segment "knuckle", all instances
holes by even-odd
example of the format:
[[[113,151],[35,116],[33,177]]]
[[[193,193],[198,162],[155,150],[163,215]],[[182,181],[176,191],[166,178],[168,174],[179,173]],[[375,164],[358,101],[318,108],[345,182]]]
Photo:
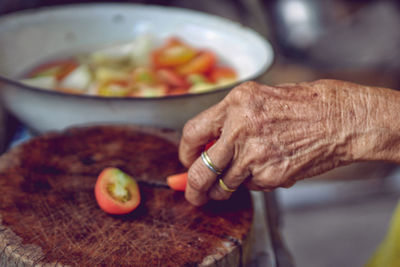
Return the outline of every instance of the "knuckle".
[[[269,190],[275,188],[279,187],[281,183],[280,183],[279,179],[267,178],[255,177],[257,178],[253,178],[253,183],[263,191],[269,189]]]
[[[229,98],[235,100],[233,101],[237,101],[242,102],[247,100],[253,96],[254,94],[254,92],[259,85],[258,83],[251,81],[247,81],[249,82],[245,82],[238,86],[233,89],[229,95]]]
[[[190,143],[192,137],[195,136],[198,131],[197,126],[198,125],[195,121],[194,119],[190,119],[184,126],[182,133],[182,139],[185,141]]]
[[[261,132],[266,128],[265,121],[266,117],[269,114],[266,109],[268,108],[266,96],[260,94],[259,89],[260,86],[254,82],[247,82],[242,85],[236,88],[232,92],[232,97],[233,108],[236,109],[235,114],[235,121],[241,122],[242,130],[247,131],[251,131],[255,133]],[[237,110],[239,106],[239,110]]]
[[[285,174],[286,168],[278,162],[279,163],[265,162],[263,163],[259,162],[259,167],[252,170],[253,177],[253,181],[259,186],[266,188],[274,188],[281,187],[285,182],[289,180],[287,174]]]
[[[229,169],[229,170],[225,175],[223,178],[228,187],[233,189],[239,187],[241,183],[245,180],[245,178],[249,176],[249,172],[247,171],[245,167],[246,165],[237,163],[236,165]]]
[[[250,181],[246,183],[246,187],[250,190],[259,191],[263,191],[267,192],[272,190],[269,188],[265,188],[267,187],[257,185],[253,180],[250,180]]]
[[[240,181],[244,179],[241,178],[247,176],[245,173],[245,170],[242,168],[232,168],[229,173],[229,177],[227,177],[224,179],[231,181],[232,184],[235,184],[235,188],[236,187],[240,185]]]

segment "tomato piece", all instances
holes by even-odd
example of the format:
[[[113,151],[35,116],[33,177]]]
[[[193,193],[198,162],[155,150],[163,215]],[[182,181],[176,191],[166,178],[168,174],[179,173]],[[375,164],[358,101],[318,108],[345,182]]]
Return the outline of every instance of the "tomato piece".
[[[137,183],[132,177],[127,174],[116,168],[105,168],[100,174],[97,180],[95,187],[95,195],[97,202],[101,209],[107,213],[112,214],[125,214],[129,213],[135,209],[140,203],[140,195],[139,188]]]
[[[78,68],[79,64],[76,62],[75,61],[71,61],[64,64],[60,69],[56,75],[56,79],[59,81],[63,80],[66,77],[71,73],[77,68]]]
[[[194,58],[196,56],[197,52],[195,49],[175,38],[170,38],[165,45],[153,51],[151,56],[152,58],[152,62],[156,68],[172,67],[178,66],[187,62]]]
[[[185,45],[185,43],[180,39],[176,37],[169,37],[167,40],[166,38],[165,47],[168,47],[180,45]]]
[[[161,69],[157,71],[157,77],[158,75],[160,81],[165,83],[170,86],[175,87],[187,88],[189,87],[189,83],[179,74],[169,69]]]
[[[61,69],[71,64],[78,65],[77,62],[71,59],[66,59],[68,60],[59,60],[45,63],[38,66],[28,73],[27,77],[49,76],[53,76],[57,75],[57,73],[61,71]]]
[[[217,86],[219,85],[212,83],[198,83],[193,85],[189,88],[188,92],[191,93],[195,94],[200,93],[212,91],[219,87]]]
[[[176,174],[168,176],[167,179],[167,183],[171,189],[175,190],[176,191],[185,191],[187,183],[188,177],[188,173],[186,172],[184,173]]]
[[[188,88],[174,87],[175,88],[170,88],[167,93],[167,95],[178,95],[187,94],[188,92]]]
[[[139,67],[134,70],[132,74],[132,81],[135,83],[145,84],[149,85],[153,85],[158,83],[158,77],[157,77],[155,72],[152,69],[144,67]]]
[[[191,74],[187,76],[187,80],[188,80],[190,84],[195,85],[199,84],[210,83],[210,81],[205,75],[201,74]]]
[[[118,85],[122,87],[128,87],[130,86],[130,82],[127,80],[111,80],[106,84],[111,84]]]
[[[211,70],[215,65],[217,60],[216,56],[213,52],[209,51],[203,51],[190,61],[185,64],[178,67],[177,68],[177,72],[181,74],[182,75],[188,75],[198,73],[202,74],[207,72]]]
[[[171,189],[175,190],[176,191],[185,191],[188,179],[188,174],[189,173],[186,172],[182,173],[171,175],[167,177],[167,183]],[[204,150],[207,150],[216,143],[216,139],[211,141],[206,145]]]
[[[106,97],[125,97],[132,93],[132,89],[130,86],[129,81],[123,80],[113,80],[108,82],[100,84],[97,91],[98,95]]]
[[[188,179],[188,174],[189,173],[186,172],[182,173],[171,175],[167,177],[167,183],[171,189],[172,189],[176,191],[185,191]],[[207,150],[214,145],[217,140],[215,139],[206,144],[204,151],[205,150]]]
[[[162,97],[167,95],[168,87],[162,84],[158,84],[160,85],[148,86],[149,85],[140,86],[136,87],[134,91],[130,94],[130,96],[137,97]]]
[[[83,92],[79,90],[73,88],[59,87],[55,87],[57,88],[53,88],[57,91],[64,92],[62,93],[77,94],[83,94]]]
[[[219,80],[226,79],[236,79],[237,77],[235,70],[230,67],[216,67],[211,71],[210,75],[210,79],[214,82],[218,82]]]
[[[211,141],[207,144],[206,145],[204,149],[206,151],[210,148],[215,144],[217,140],[215,139]]]

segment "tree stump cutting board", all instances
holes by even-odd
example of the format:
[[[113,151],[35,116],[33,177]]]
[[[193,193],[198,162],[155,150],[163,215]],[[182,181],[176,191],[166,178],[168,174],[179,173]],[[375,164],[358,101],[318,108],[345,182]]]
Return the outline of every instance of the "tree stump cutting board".
[[[177,149],[178,134],[170,131],[130,126],[96,126],[94,127],[72,129],[62,133],[52,133],[34,139],[13,149],[0,157],[0,266],[206,266],[244,266],[249,259],[251,243],[251,228],[253,212],[250,194],[245,190],[238,190],[229,201],[208,203],[205,207],[197,208],[185,201],[183,193],[169,190],[164,181],[167,175],[185,171],[178,160]],[[114,216],[104,213],[97,205],[94,195],[94,186],[98,175],[105,167],[118,167],[138,179],[142,200],[140,206],[130,214],[121,216]]]

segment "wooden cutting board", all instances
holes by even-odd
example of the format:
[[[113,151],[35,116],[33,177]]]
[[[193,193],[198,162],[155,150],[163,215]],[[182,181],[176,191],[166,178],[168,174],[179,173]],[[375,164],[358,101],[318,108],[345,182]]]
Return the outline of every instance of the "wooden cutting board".
[[[52,133],[32,140],[11,150],[0,158],[0,266],[206,266],[243,266],[248,262],[251,248],[251,228],[253,212],[250,194],[245,190],[238,190],[230,201],[210,203],[204,207],[196,208],[186,201],[182,192],[174,192],[166,186],[165,179],[167,175],[184,171],[183,167],[179,162],[177,152],[178,133],[170,131],[130,126],[98,126],[94,127],[72,129],[63,133]],[[98,175],[105,167],[118,167],[138,179],[142,200],[140,206],[130,214],[121,216],[114,216],[104,213],[97,205],[94,195],[94,186]]]

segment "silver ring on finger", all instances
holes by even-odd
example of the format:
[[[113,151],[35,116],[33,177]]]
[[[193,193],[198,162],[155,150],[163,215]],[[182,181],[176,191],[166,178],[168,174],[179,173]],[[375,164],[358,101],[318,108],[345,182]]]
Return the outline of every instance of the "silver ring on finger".
[[[215,166],[215,164],[213,164],[206,151],[203,151],[201,154],[201,158],[204,164],[214,173],[218,176],[220,176],[223,172],[222,170]]]

